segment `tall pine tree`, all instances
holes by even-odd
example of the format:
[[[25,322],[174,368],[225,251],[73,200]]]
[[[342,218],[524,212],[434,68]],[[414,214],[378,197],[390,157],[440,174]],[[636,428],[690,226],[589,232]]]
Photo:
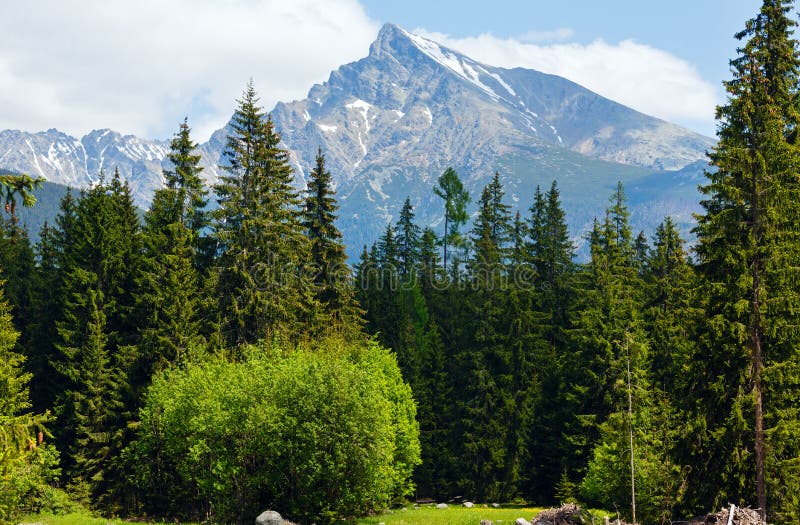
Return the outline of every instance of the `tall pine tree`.
[[[744,42],[736,58],[730,62],[733,78],[725,83],[729,100],[717,109],[719,142],[710,155],[715,171],[708,173],[697,231],[699,268],[707,282],[707,332],[704,363],[694,368],[696,389],[691,393],[696,405],[698,439],[693,462],[700,465],[723,465],[721,484],[691,487],[697,502],[712,501],[719,504],[729,501],[755,505],[779,519],[793,521],[800,519],[797,497],[800,475],[800,393],[798,389],[800,334],[795,312],[800,301],[800,274],[795,263],[800,245],[800,184],[796,176],[800,155],[797,142],[798,116],[797,98],[800,67],[796,41],[792,36],[796,23],[788,17],[792,4],[782,0],[765,0],[758,15],[736,37]],[[769,489],[772,503],[768,506]]]
[[[222,169],[226,172],[215,187],[219,203],[214,222],[214,236],[218,244],[218,295],[223,324],[222,331],[228,346],[250,343],[282,333],[287,335],[300,333],[299,328],[313,321],[314,313],[313,285],[310,277],[303,272],[304,262],[308,260],[309,242],[303,230],[299,196],[292,184],[294,172],[288,162],[288,153],[279,147],[280,138],[270,118],[265,118],[251,80],[240,100],[231,122],[231,133],[228,137]]]
[[[449,252],[448,248],[462,245],[462,240],[458,228],[465,223],[468,217],[466,207],[470,200],[469,194],[464,187],[462,182],[453,168],[447,168],[439,178],[438,183],[433,190],[436,195],[443,199],[445,207],[444,222],[444,232],[441,240],[443,248],[443,265],[445,273],[447,273]]]
[[[356,305],[350,268],[346,263],[346,256],[341,233],[335,225],[338,207],[331,181],[331,174],[327,171],[323,154],[319,148],[316,159],[316,166],[310,173],[302,223],[310,242],[311,269],[314,279],[316,301],[335,326],[345,328],[359,326],[360,313]]]

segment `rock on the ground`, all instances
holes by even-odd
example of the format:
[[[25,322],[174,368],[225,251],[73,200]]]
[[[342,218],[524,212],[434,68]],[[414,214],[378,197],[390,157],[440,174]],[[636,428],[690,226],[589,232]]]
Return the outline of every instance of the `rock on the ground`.
[[[491,506],[493,508],[500,508],[500,504],[496,503],[492,503]]]
[[[517,518],[515,522],[515,525],[531,525],[531,523],[523,518]]]
[[[467,501],[462,504],[464,508],[471,508],[475,505],[471,502]]]
[[[444,509],[448,508],[448,504],[444,503],[440,503],[436,505],[437,510],[438,509]]]
[[[481,520],[480,523],[480,525],[493,525],[493,522],[489,520]]]
[[[284,525],[284,521],[279,513],[271,510],[265,511],[256,518],[255,523],[257,525]]]

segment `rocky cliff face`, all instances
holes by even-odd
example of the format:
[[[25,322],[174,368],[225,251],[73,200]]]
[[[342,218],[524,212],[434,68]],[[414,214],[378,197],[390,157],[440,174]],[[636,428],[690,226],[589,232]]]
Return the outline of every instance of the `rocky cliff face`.
[[[296,170],[298,187],[303,187],[318,147],[324,150],[342,205],[340,223],[352,254],[371,241],[396,215],[405,197],[410,195],[422,224],[437,226],[442,205],[432,196],[431,187],[447,166],[455,167],[475,196],[496,170],[501,174],[511,204],[528,207],[536,185],[548,186],[553,179],[558,180],[576,237],[605,206],[605,199],[619,179],[632,188],[633,221],[637,227],[652,228],[654,208],[688,218],[697,201],[694,185],[682,185],[676,171],[702,158],[714,141],[669,123],[645,115],[600,96],[568,80],[532,70],[493,68],[390,24],[382,28],[367,57],[333,71],[328,81],[312,87],[304,100],[277,104],[271,113]],[[80,140],[51,129],[37,134],[14,131],[0,131],[0,167],[43,176],[51,181],[77,186],[92,184],[102,170],[110,173],[116,168],[130,181],[137,203],[145,208],[154,191],[163,184],[162,174],[169,143],[146,140],[106,130],[94,131]],[[228,128],[220,130],[200,148],[209,182],[214,183]]]

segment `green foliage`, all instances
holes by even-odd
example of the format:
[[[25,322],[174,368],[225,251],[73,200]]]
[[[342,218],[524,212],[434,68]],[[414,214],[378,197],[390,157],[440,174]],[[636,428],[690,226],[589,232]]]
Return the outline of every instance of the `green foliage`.
[[[139,384],[145,384],[154,371],[170,364],[186,359],[190,348],[205,344],[208,322],[203,315],[205,303],[199,275],[194,266],[195,252],[192,248],[193,233],[179,221],[169,222],[164,209],[174,202],[175,190],[160,190],[155,197],[153,205],[146,216],[146,225],[144,231],[144,256],[139,284],[142,293],[137,297],[138,313],[143,318],[139,329],[141,337],[139,345],[141,356],[138,373],[142,375]]]
[[[231,121],[232,131],[228,138],[222,167],[226,172],[215,186],[219,207],[214,213],[213,229],[219,255],[217,262],[217,295],[222,321],[222,333],[228,346],[233,347],[266,339],[277,333],[294,334],[315,321],[316,305],[312,280],[303,270],[309,258],[309,240],[303,230],[299,196],[293,185],[293,171],[289,163],[288,152],[279,147],[280,138],[270,117],[265,118],[251,81],[246,90]]]
[[[531,431],[527,434],[524,462],[527,472],[526,493],[549,495],[559,481],[571,449],[563,435],[565,422],[570,419],[569,406],[570,384],[567,378],[574,363],[569,332],[572,326],[576,295],[574,280],[575,276],[574,247],[569,235],[556,181],[544,195],[537,187],[526,228],[527,238],[521,259],[526,263],[520,268],[529,270],[521,284],[529,288],[520,301],[521,319],[526,330],[522,335],[529,352],[528,361],[538,380],[531,394]]]
[[[206,190],[200,177],[199,156],[192,154],[195,146],[191,140],[188,125],[184,120],[171,144],[170,158],[174,171],[165,171],[166,188],[156,191],[152,204],[145,217],[142,269],[137,282],[140,292],[137,298],[137,313],[140,317],[139,330],[139,361],[134,382],[142,386],[146,385],[154,371],[173,363],[187,359],[190,349],[206,345],[206,337],[213,331],[213,318],[209,318],[202,313],[214,306],[205,294],[206,275],[205,270],[209,264],[208,239],[203,237],[206,224],[205,199]]]
[[[0,287],[0,523],[9,523],[22,512],[33,509],[42,504],[47,485],[57,474],[58,454],[52,446],[42,444],[45,430],[43,425],[47,420],[47,415],[34,415],[29,412],[31,405],[29,400],[28,385],[31,375],[21,370],[25,358],[13,350],[19,334],[13,327],[10,307]]]
[[[206,196],[208,192],[200,175],[203,169],[200,164],[201,156],[194,153],[198,145],[192,141],[187,117],[185,118],[170,144],[170,151],[167,156],[172,165],[170,169],[164,170],[165,186],[167,190],[173,190],[177,192],[177,211],[180,222],[191,230],[195,236],[199,238],[201,232],[207,225],[207,218],[204,210],[207,205]]]
[[[323,155],[320,148],[317,155],[315,169],[311,171],[302,219],[302,225],[305,229],[310,243],[310,270],[313,276],[315,291],[315,300],[319,305],[321,321],[331,330],[331,323],[334,329],[352,330],[359,327],[361,311],[356,307],[350,267],[346,263],[345,247],[342,242],[342,235],[335,225],[337,206],[331,182],[331,174],[326,169]]]
[[[465,223],[468,217],[466,207],[470,200],[469,194],[453,168],[447,168],[439,178],[437,184],[433,189],[434,193],[444,201],[445,208],[444,221],[444,234],[441,240],[444,249],[443,262],[445,273],[447,272],[448,250],[449,246],[457,247],[462,245],[463,241],[459,232],[459,227]]]
[[[651,404],[652,394],[645,382],[641,382],[634,387],[634,473],[636,497],[637,521],[646,525],[662,523],[670,519],[672,508],[681,492],[682,470],[670,460],[671,448],[679,433],[673,428],[679,423],[669,416],[669,407],[662,404]],[[630,516],[631,488],[629,425],[628,416],[621,410],[610,415],[599,427],[600,440],[593,450],[586,474],[580,485],[580,494],[586,503],[604,508],[622,509],[622,515]]]
[[[54,429],[62,457],[65,479],[81,498],[91,498],[94,505],[116,509],[127,505],[117,457],[128,438],[127,424],[137,403],[135,392],[140,386],[134,382],[132,372],[138,360],[138,349],[133,345],[136,341],[137,321],[135,308],[137,292],[136,282],[141,258],[141,243],[138,217],[127,186],[116,173],[110,182],[103,182],[83,193],[74,206],[67,204],[54,237],[58,266],[50,269],[53,278],[61,279],[59,297],[53,297],[57,330],[49,363],[56,373],[51,379],[59,385],[51,404],[57,417]]]
[[[789,17],[792,2],[765,0],[760,11],[736,37],[743,42],[731,63],[732,79],[725,83],[729,100],[717,109],[719,143],[709,156],[716,170],[707,174],[708,183],[702,187],[704,213],[698,217],[698,267],[705,280],[703,292],[707,300],[699,361],[693,360],[690,373],[694,384],[690,421],[697,436],[692,442],[689,456],[693,465],[723,465],[720,483],[708,484],[695,477],[687,507],[692,511],[712,501],[719,505],[732,500],[762,508],[776,516],[797,515],[796,503],[778,488],[768,500],[768,488],[779,486],[786,472],[791,472],[800,455],[800,440],[791,437],[800,426],[796,385],[800,377],[798,354],[800,343],[796,312],[800,299],[800,270],[795,263],[800,252],[800,184],[796,176],[800,153],[797,137],[799,119],[797,103],[800,56],[793,34],[796,22]]]
[[[403,381],[393,356],[373,342],[354,344],[331,340],[291,350],[280,344],[249,348],[246,360],[234,364],[214,359],[158,374],[149,391],[137,442],[127,451],[146,509],[225,521],[252,516],[258,509],[274,508],[290,518],[328,522],[382,508],[411,492],[410,474],[419,461],[418,429],[410,389]]]
[[[611,198],[604,223],[595,222],[590,238],[592,259],[580,276],[580,295],[577,299],[574,327],[571,336],[575,351],[562,377],[565,384],[564,402],[570,406],[564,437],[569,445],[565,453],[570,474],[581,474],[581,470],[587,463],[594,445],[599,438],[599,426],[610,414],[627,406],[625,391],[618,386],[625,378],[627,341],[633,341],[637,346],[631,349],[632,367],[636,376],[645,375],[648,367],[647,338],[642,325],[642,285],[634,262],[627,208],[623,189],[620,184]]]
[[[555,498],[558,503],[562,505],[570,503],[579,503],[576,496],[578,488],[577,484],[570,479],[566,469],[564,469],[558,482],[555,486]]]
[[[36,201],[33,191],[40,188],[45,180],[41,177],[33,178],[25,174],[0,174],[0,185],[2,189],[5,208],[5,212],[11,215],[11,223],[16,226],[17,222],[17,199],[21,200],[24,207],[29,208],[33,207]]]
[[[467,331],[472,344],[459,348],[454,358],[459,370],[457,382],[462,390],[457,402],[455,431],[463,435],[458,454],[464,461],[457,483],[463,492],[478,500],[511,500],[518,491],[520,457],[522,449],[521,430],[527,427],[525,396],[529,387],[530,374],[526,366],[524,343],[516,340],[517,330],[511,328],[517,320],[509,301],[509,293],[514,289],[504,265],[511,226],[508,206],[501,201],[504,193],[497,174],[484,189],[479,202],[479,214],[475,221],[471,237],[475,252],[469,263],[470,291],[465,297],[472,322]]]
[[[16,201],[31,204],[37,180],[0,173],[10,217],[0,225],[0,260],[8,303],[0,301],[0,518],[24,504],[30,509],[66,507],[63,493],[47,485],[57,477],[79,498],[112,512],[209,521],[245,521],[267,506],[303,521],[349,520],[409,496],[484,500],[535,499],[548,503],[581,500],[627,510],[631,497],[631,460],[641,523],[647,524],[712,510],[726,503],[765,505],[776,524],[800,520],[800,328],[796,314],[800,304],[800,212],[798,83],[800,66],[788,1],[764,0],[762,9],[738,36],[743,42],[726,87],[730,98],[718,111],[720,126],[698,227],[697,264],[691,261],[674,221],[667,217],[651,238],[631,231],[624,188],[619,182],[603,218],[595,220],[587,237],[592,258],[578,265],[556,185],[532,195],[529,217],[511,216],[498,172],[480,195],[477,215],[464,236],[469,196],[454,169],[446,169],[432,190],[444,203],[443,237],[417,225],[410,198],[371,249],[365,246],[353,276],[345,261],[332,178],[320,149],[302,201],[285,151],[250,82],[234,114],[216,195],[220,207],[209,215],[198,154],[185,119],[172,141],[164,188],[157,192],[142,229],[127,186],[118,175],[62,202],[58,218],[43,228],[34,252],[16,214]],[[31,415],[27,384],[31,382],[34,413],[54,407],[56,441],[62,456],[37,438],[47,416]],[[446,519],[425,512],[419,514],[433,523]]]

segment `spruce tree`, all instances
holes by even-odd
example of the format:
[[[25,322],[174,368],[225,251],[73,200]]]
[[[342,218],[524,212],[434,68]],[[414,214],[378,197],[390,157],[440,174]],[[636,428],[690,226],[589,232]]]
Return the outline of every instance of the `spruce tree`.
[[[635,240],[634,239],[633,252],[634,261],[639,270],[642,275],[645,271],[650,249],[644,231],[640,231]]]
[[[798,331],[795,311],[800,300],[796,262],[800,237],[798,205],[800,201],[800,186],[795,175],[799,157],[797,138],[798,119],[797,98],[800,61],[793,33],[796,23],[788,16],[793,4],[780,0],[765,0],[758,15],[747,22],[744,30],[735,36],[744,43],[730,64],[733,78],[725,83],[729,100],[717,110],[719,142],[709,156],[715,171],[707,173],[708,183],[702,187],[704,212],[698,217],[698,267],[708,284],[704,292],[708,299],[704,366],[695,366],[695,415],[700,421],[693,462],[700,465],[724,464],[720,484],[695,486],[691,489],[698,505],[703,501],[753,503],[779,520],[797,521],[800,517],[796,501],[800,442],[800,416],[796,383],[800,373],[797,363]]]
[[[26,230],[11,220],[0,219],[0,265],[5,281],[6,296],[15,313],[14,323],[21,335],[17,343],[17,351],[28,355],[32,350],[32,322],[36,314],[35,296],[37,287],[37,275],[35,271],[35,255]]]
[[[684,373],[690,366],[690,361],[696,352],[697,329],[700,325],[702,316],[702,299],[697,292],[699,282],[695,275],[681,237],[674,222],[669,216],[656,229],[652,250],[647,258],[644,274],[646,299],[645,319],[651,340],[652,368],[654,385],[672,396],[672,403],[683,406],[684,394],[688,385]]]
[[[447,373],[445,351],[437,323],[430,317],[425,328],[425,352],[421,360],[420,380],[414,393],[418,406],[417,418],[420,426],[420,442],[423,462],[416,469],[414,477],[418,494],[430,496],[443,496],[448,494],[452,488],[450,482],[453,476],[453,467],[459,463],[452,453],[452,436],[453,416],[452,403],[453,389]]]
[[[359,322],[359,312],[355,304],[355,298],[351,283],[352,273],[346,263],[346,255],[341,233],[335,225],[338,207],[332,185],[330,172],[326,170],[324,157],[320,148],[317,154],[315,167],[310,173],[302,223],[310,242],[310,265],[314,278],[315,298],[320,307],[336,326],[357,326]]]
[[[401,210],[397,226],[398,240],[398,253],[400,265],[400,275],[402,279],[407,280],[412,278],[417,267],[418,263],[420,244],[420,228],[414,222],[415,214],[409,198],[407,197]]]
[[[205,271],[210,263],[210,244],[203,231],[207,227],[206,198],[207,191],[201,178],[200,156],[195,154],[196,144],[191,140],[189,124],[185,118],[173,139],[168,157],[172,168],[164,170],[166,186],[155,193],[152,204],[145,217],[142,270],[137,282],[140,292],[136,298],[139,317],[140,355],[134,382],[145,386],[154,372],[170,364],[186,360],[192,350],[206,347],[206,337],[213,332],[213,319],[203,313],[213,310],[211,302],[206,298]]]
[[[271,119],[265,118],[251,80],[240,100],[231,122],[231,133],[228,137],[222,169],[226,172],[215,187],[219,205],[214,215],[214,235],[220,255],[218,263],[218,295],[223,321],[222,331],[229,346],[251,343],[281,333],[298,334],[300,327],[313,322],[314,310],[313,286],[310,278],[301,270],[308,259],[309,244],[302,227],[299,196],[292,185],[293,173],[286,151],[279,147],[280,138]]]
[[[142,319],[139,327],[140,341],[140,360],[137,367],[138,383],[147,384],[152,373],[170,364],[186,361],[192,350],[202,348],[206,342],[204,335],[209,333],[209,322],[204,312],[208,310],[203,294],[201,276],[195,266],[194,233],[181,219],[181,199],[179,190],[167,188],[157,191],[152,204],[145,217],[145,226],[143,230],[144,254],[141,273],[139,279],[138,312]]]
[[[668,517],[678,489],[676,478],[677,469],[671,460],[676,422],[672,406],[652,384],[650,343],[643,314],[646,296],[628,220],[629,214],[622,184],[617,185],[602,225],[596,221],[591,235],[591,261],[581,276],[582,286],[575,314],[572,344],[575,352],[561,368],[563,380],[568,389],[563,399],[571,413],[565,426],[566,461],[568,479],[582,477],[581,494],[590,504],[631,509],[627,514],[636,520],[635,507],[645,511],[644,523],[656,523]],[[633,498],[634,483],[637,496]]]
[[[419,268],[420,280],[424,294],[429,301],[432,299],[432,291],[437,284],[440,274],[440,260],[437,245],[438,241],[434,232],[431,228],[425,227],[420,238],[419,259]]]
[[[565,447],[562,432],[563,423],[573,416],[566,411],[570,404],[565,398],[570,397],[568,376],[574,363],[570,345],[571,316],[576,298],[575,279],[574,246],[570,238],[556,182],[554,180],[550,189],[544,194],[537,188],[530,211],[528,232],[527,257],[533,264],[535,283],[528,312],[533,340],[530,344],[532,365],[536,371],[538,383],[532,394],[532,430],[526,443],[526,467],[531,476],[527,485],[530,493],[543,495],[546,499],[562,478],[570,479],[566,471]],[[571,472],[572,478],[577,480],[577,473]]]
[[[538,184],[534,194],[534,199],[532,204],[529,209],[529,215],[527,229],[529,237],[526,249],[536,273],[544,279],[546,272],[544,260],[548,235],[547,226],[547,202]]]
[[[568,389],[564,394],[564,403],[569,405],[570,417],[565,423],[564,440],[564,462],[571,480],[582,474],[594,445],[600,436],[600,426],[612,412],[618,412],[624,397],[618,386],[626,367],[623,349],[628,347],[635,359],[635,368],[639,370],[646,365],[647,338],[643,330],[641,292],[642,286],[632,257],[633,249],[624,190],[620,183],[610,200],[605,220],[602,224],[596,221],[590,237],[591,260],[581,276],[581,295],[577,300],[574,324],[571,334],[575,353],[568,358],[572,363],[564,366],[562,378]]]
[[[521,439],[515,394],[524,388],[515,383],[520,374],[518,358],[520,350],[516,344],[510,344],[511,323],[507,315],[509,290],[508,271],[504,264],[508,246],[511,219],[508,206],[502,202],[503,191],[497,173],[482,192],[471,236],[474,252],[469,264],[470,292],[467,297],[468,306],[473,323],[469,330],[472,345],[460,349],[456,357],[460,373],[459,382],[464,385],[459,400],[459,417],[457,431],[463,433],[460,455],[465,462],[460,481],[461,489],[481,499],[508,499],[515,496],[518,489]]]
[[[195,254],[195,267],[204,272],[210,263],[213,256],[211,239],[207,238],[204,231],[209,224],[208,215],[206,209],[208,202],[207,197],[208,191],[201,176],[203,168],[200,164],[201,156],[196,154],[197,144],[191,139],[191,129],[188,124],[188,118],[185,118],[170,143],[170,151],[167,156],[171,164],[170,168],[163,170],[166,189],[176,192],[176,199],[178,203],[177,213],[181,224],[190,230],[192,236],[191,245]]]
[[[110,183],[103,182],[82,194],[72,213],[59,218],[60,223],[69,229],[70,242],[61,258],[63,281],[60,318],[57,322],[58,337],[56,343],[57,353],[50,363],[58,372],[55,379],[61,387],[56,399],[57,435],[67,478],[87,496],[104,506],[125,493],[119,483],[124,479],[117,458],[130,437],[127,425],[138,403],[137,396],[141,384],[131,384],[132,372],[138,360],[136,349],[138,319],[135,299],[138,294],[136,281],[140,271],[141,243],[138,218],[127,186],[116,173]]]
[[[551,345],[563,340],[560,335],[569,327],[567,315],[573,295],[572,289],[572,281],[575,268],[573,260],[575,256],[575,249],[574,244],[570,237],[566,221],[566,216],[561,204],[559,190],[554,180],[546,195],[547,201],[545,226],[547,234],[541,252],[542,265],[540,275],[546,285],[547,297],[547,310],[551,315],[554,332],[551,336]]]
[[[97,289],[97,276],[82,269],[75,269],[69,277],[73,284],[86,286],[81,293],[73,293],[72,298],[67,304],[67,313],[58,328],[63,342],[59,347],[66,361],[59,369],[68,383],[58,402],[57,409],[59,434],[63,448],[65,473],[74,494],[86,503],[92,502],[94,506],[109,505],[111,492],[122,483],[114,464],[126,443],[125,432],[130,413],[126,411],[122,396],[126,379],[122,370],[124,359],[119,355],[114,359],[110,351],[103,292]]]
[[[60,319],[66,298],[65,289],[65,276],[74,266],[74,255],[71,250],[76,240],[75,233],[77,218],[76,201],[69,189],[59,204],[59,212],[53,226],[45,225],[40,234],[39,242],[36,247],[36,273],[34,297],[35,313],[30,326],[31,340],[26,366],[33,374],[31,385],[31,397],[35,410],[40,412],[54,406],[57,395],[62,391],[62,385],[56,380],[58,376],[53,365],[59,361],[62,355],[56,349],[59,339],[56,324]]]

